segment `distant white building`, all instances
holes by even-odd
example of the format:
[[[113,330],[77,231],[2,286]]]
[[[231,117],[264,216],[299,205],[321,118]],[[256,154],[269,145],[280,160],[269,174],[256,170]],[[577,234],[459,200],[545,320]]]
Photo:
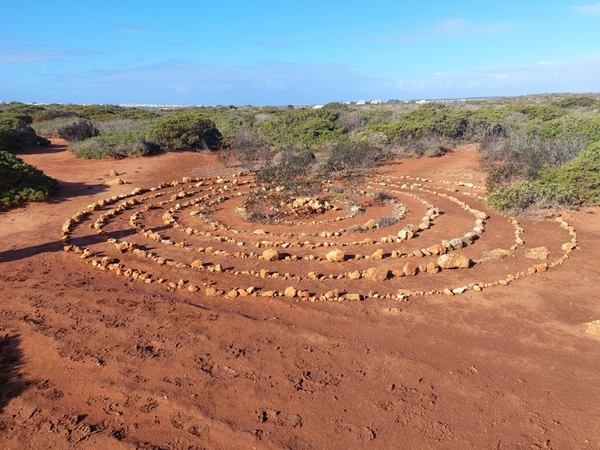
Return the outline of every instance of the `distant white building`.
[[[365,105],[366,103],[366,101],[362,100],[358,100],[356,103],[356,105]]]
[[[383,101],[379,99],[374,99],[376,100],[371,100],[370,103],[375,105],[376,104],[383,104]]]
[[[324,107],[324,105],[320,104],[316,105],[315,106],[314,104],[313,109],[320,109]]]

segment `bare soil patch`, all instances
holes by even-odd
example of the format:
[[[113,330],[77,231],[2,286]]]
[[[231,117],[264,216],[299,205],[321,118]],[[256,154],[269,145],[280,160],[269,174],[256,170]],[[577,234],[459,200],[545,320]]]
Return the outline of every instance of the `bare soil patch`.
[[[62,193],[49,203],[33,204],[0,215],[0,438],[3,448],[244,449],[399,448],[600,449],[600,339],[597,334],[600,238],[599,209],[588,209],[543,220],[514,220],[489,210],[482,201],[484,180],[474,147],[463,147],[439,158],[394,161],[354,188],[365,213],[351,216],[336,195],[336,184],[324,184],[318,199],[333,206],[273,224],[250,224],[234,212],[253,185],[252,176],[221,167],[213,154],[177,153],[138,159],[83,161],[66,152],[64,142],[55,140],[49,149],[34,149],[20,157],[61,181]],[[394,203],[373,202],[378,192],[385,192],[408,210],[398,222],[381,228],[368,226],[394,210]],[[440,268],[440,253],[459,255],[468,261],[468,268]],[[277,258],[263,257],[264,250],[277,250]],[[126,184],[106,184],[118,177]]]

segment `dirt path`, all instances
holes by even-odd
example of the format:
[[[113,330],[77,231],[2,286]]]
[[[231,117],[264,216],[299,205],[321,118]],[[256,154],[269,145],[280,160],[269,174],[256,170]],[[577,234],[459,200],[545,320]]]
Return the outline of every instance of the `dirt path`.
[[[402,161],[387,165],[355,190],[366,212],[349,218],[343,207],[293,219],[293,223],[261,227],[261,234],[233,212],[252,185],[252,179],[219,167],[214,155],[183,153],[117,161],[80,161],[65,151],[64,144],[55,140],[53,147],[19,156],[62,182],[61,196],[46,204],[33,204],[0,215],[0,440],[2,448],[221,449],[423,448],[474,449],[600,449],[600,337],[586,331],[586,323],[600,320],[599,284],[600,225],[598,208],[563,215],[564,225],[554,220],[514,222],[487,209],[480,199],[484,182],[474,147],[462,148],[440,158]],[[426,270],[440,256],[420,251],[464,235],[477,227],[478,213],[482,232],[455,251],[471,260],[469,269]],[[374,203],[376,193],[385,192],[408,209],[401,221],[388,227],[368,229],[367,224],[391,213],[395,203]],[[398,231],[421,220],[435,208],[430,227],[419,230],[413,238],[395,241]],[[373,266],[390,270],[383,281],[364,279]],[[61,241],[64,222],[95,203],[95,209],[69,224]],[[335,248],[345,252],[344,262],[329,262],[325,256]],[[107,186],[111,169],[130,185]],[[279,250],[279,260],[270,262],[258,257],[267,249]],[[334,186],[321,196],[335,205]],[[549,253],[531,259],[531,250],[543,248]],[[121,253],[114,244],[131,247]],[[201,205],[205,220],[195,213]],[[294,297],[283,295],[292,286]],[[136,187],[156,189],[133,192]]]

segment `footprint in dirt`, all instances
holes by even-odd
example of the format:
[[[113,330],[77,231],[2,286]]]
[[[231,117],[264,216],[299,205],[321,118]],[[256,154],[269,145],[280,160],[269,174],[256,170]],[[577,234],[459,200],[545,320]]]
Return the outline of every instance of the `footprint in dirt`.
[[[273,424],[278,427],[291,429],[296,428],[301,428],[303,424],[301,416],[294,414],[282,414],[282,412],[271,409],[262,409],[257,411],[258,415],[258,419],[260,423],[269,423]]]

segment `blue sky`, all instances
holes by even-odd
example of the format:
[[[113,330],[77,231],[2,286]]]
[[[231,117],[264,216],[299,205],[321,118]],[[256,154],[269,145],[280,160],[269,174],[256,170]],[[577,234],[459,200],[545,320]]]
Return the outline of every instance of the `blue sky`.
[[[186,0],[102,0],[30,0],[8,2],[3,6],[0,33],[0,101],[76,103],[138,103],[224,105],[276,105],[325,103],[333,101],[477,97],[559,92],[600,92],[600,1],[541,1],[505,0],[501,2],[462,1],[320,0],[226,0],[216,1]]]

